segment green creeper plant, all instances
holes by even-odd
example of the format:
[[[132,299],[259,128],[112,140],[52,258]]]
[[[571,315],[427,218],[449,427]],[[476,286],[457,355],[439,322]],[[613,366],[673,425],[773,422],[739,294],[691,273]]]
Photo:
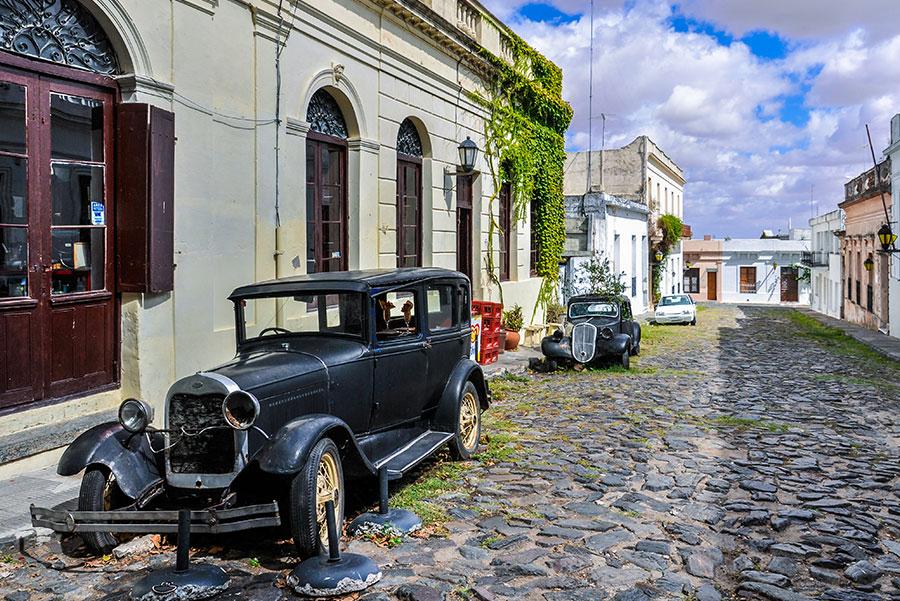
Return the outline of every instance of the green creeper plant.
[[[661,234],[662,239],[656,247],[654,255],[657,250],[662,254],[662,258],[653,264],[652,276],[653,278],[653,289],[654,303],[658,302],[661,296],[661,292],[660,288],[662,279],[664,266],[674,247],[682,237],[683,233],[683,223],[681,219],[674,215],[668,214],[662,214],[657,221],[657,226]]]
[[[489,214],[488,243],[485,262],[489,279],[500,291],[501,303],[504,297],[494,259],[494,242],[499,226],[493,206],[505,182],[511,185],[513,218],[517,222],[524,221],[533,205],[532,237],[538,250],[537,264],[531,267],[543,280],[532,318],[537,314],[538,307],[545,306],[556,298],[558,289],[558,267],[565,241],[563,179],[565,156],[564,136],[573,116],[572,107],[562,99],[562,71],[512,32],[505,29],[514,60],[512,65],[482,47],[480,55],[492,68],[493,75],[483,92],[473,92],[469,96],[486,109],[487,117],[484,122],[485,145],[484,154],[493,182],[493,192],[488,201]]]

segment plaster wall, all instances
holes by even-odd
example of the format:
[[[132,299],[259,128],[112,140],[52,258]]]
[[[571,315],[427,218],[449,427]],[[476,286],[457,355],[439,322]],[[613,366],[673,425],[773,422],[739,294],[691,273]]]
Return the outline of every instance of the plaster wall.
[[[889,315],[900,316],[900,256],[892,255],[889,260]],[[892,182],[900,182],[900,114],[896,114],[891,121],[891,145],[885,150],[884,154],[891,159],[892,171]],[[897,187],[892,187],[892,204],[891,223],[894,234],[900,232],[900,188],[900,183]],[[892,319],[889,328],[890,334],[895,337],[900,337],[900,319]]]
[[[783,268],[800,265],[802,254],[809,250],[809,242],[803,241],[768,239],[734,239],[723,241],[722,302],[735,303],[783,304],[781,296],[781,273]],[[756,267],[756,292],[742,292],[740,285],[740,267]],[[798,305],[810,305],[810,283],[801,279],[798,283]]]
[[[285,14],[277,15],[278,1],[175,0],[167,3],[142,0],[84,0],[85,5],[107,28],[127,73],[120,78],[123,102],[147,102],[175,112],[177,144],[175,174],[175,291],[159,295],[124,294],[122,300],[121,389],[0,418],[0,434],[54,421],[65,415],[97,412],[114,408],[128,395],[145,398],[161,413],[167,388],[178,378],[230,359],[234,353],[233,309],[226,297],[237,285],[306,272],[306,107],[315,90],[326,88],[338,101],[348,125],[349,268],[395,267],[396,263],[396,140],[401,121],[413,117],[427,152],[423,164],[423,263],[456,269],[456,171],[459,141],[469,136],[483,149],[483,111],[466,93],[481,87],[481,78],[447,49],[456,42],[443,35],[428,36],[376,3],[359,0],[330,0],[284,3]],[[474,299],[498,300],[500,291],[490,285],[484,266],[490,212],[498,210],[491,178],[483,158],[477,166],[474,188]],[[527,220],[515,226],[511,281],[504,283],[504,301],[522,305],[529,321],[541,281],[530,277],[530,227]],[[495,53],[503,52],[499,31],[484,14],[475,33]],[[430,6],[456,26],[456,1],[433,0]],[[276,50],[282,44],[280,94],[276,79]],[[253,317],[264,324],[276,323],[276,314],[261,312]]]
[[[691,240],[683,240],[683,258],[685,265],[685,269],[692,268],[698,269],[699,287],[699,292],[691,293],[691,297],[696,301],[710,301],[722,299],[723,283],[722,277],[724,264],[722,240],[715,239],[709,240]],[[710,273],[714,273],[714,288],[710,287]]]
[[[825,214],[811,218],[809,222],[811,230],[811,277],[810,304],[812,309],[835,318],[840,318],[841,314],[843,283],[841,273],[840,239],[836,234],[844,229],[844,210],[838,209]]]
[[[876,233],[884,221],[884,209],[880,194],[879,193],[840,204],[846,214],[845,223],[845,233],[842,237],[841,244],[843,275],[847,280],[843,297],[843,317],[849,322],[872,329],[888,330],[890,321],[889,314],[889,272],[890,256],[876,251],[880,248]],[[870,272],[863,267],[867,258],[872,258],[874,265]],[[868,301],[868,287],[872,288],[872,301],[870,309]],[[849,283],[850,290],[845,289]]]

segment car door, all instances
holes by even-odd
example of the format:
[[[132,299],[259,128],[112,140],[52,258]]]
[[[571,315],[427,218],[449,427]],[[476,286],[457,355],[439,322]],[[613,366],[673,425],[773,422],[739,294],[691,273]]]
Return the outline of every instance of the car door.
[[[453,281],[439,281],[426,284],[424,289],[426,306],[425,317],[427,330],[426,349],[429,356],[428,365],[428,376],[426,400],[421,409],[423,412],[436,406],[454,368],[461,359],[468,356],[471,342],[468,326],[463,333],[461,326],[461,313],[459,306],[462,300],[457,283]]]
[[[374,396],[372,430],[377,431],[417,419],[427,398],[428,360],[421,299],[422,291],[420,286],[410,286],[375,295],[374,370]]]
[[[633,319],[630,302],[626,300],[622,302],[620,312],[621,313],[620,332],[633,337]]]

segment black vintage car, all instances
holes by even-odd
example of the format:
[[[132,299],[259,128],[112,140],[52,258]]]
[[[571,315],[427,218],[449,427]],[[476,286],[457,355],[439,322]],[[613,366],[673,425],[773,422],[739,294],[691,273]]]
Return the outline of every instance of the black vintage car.
[[[634,320],[629,299],[623,296],[589,295],[580,295],[569,298],[564,329],[542,339],[541,349],[551,367],[560,366],[568,367],[577,364],[588,364],[612,357],[626,369],[630,368],[630,357],[640,353],[641,330],[640,324]]]
[[[199,533],[220,533],[286,524],[301,556],[314,555],[326,541],[325,502],[335,501],[339,525],[344,517],[345,481],[357,487],[377,487],[376,474],[385,469],[388,479],[398,479],[447,443],[454,458],[468,458],[480,442],[481,414],[490,404],[490,392],[480,367],[470,359],[470,284],[464,274],[436,268],[416,268],[385,271],[331,272],[241,286],[229,297],[235,308],[237,354],[229,363],[178,380],[168,391],[162,428],[154,428],[152,406],[138,399],[125,400],[119,410],[119,420],[89,429],[70,445],[59,462],[58,473],[66,476],[84,472],[77,512],[32,508],[32,523],[59,531],[80,533],[92,550],[104,553],[118,542],[115,532],[176,532],[178,509],[192,508],[192,530]]]

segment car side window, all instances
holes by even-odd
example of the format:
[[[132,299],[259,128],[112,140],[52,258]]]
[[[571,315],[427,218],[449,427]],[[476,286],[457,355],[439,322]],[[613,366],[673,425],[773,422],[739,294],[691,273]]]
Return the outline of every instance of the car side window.
[[[468,286],[460,285],[458,288],[458,314],[459,316],[458,323],[467,326],[471,324],[471,309]]]
[[[398,290],[375,296],[376,329],[376,335],[379,342],[391,341],[406,337],[416,337],[419,333],[417,317],[416,295],[414,290]]]
[[[429,332],[436,332],[445,331],[457,328],[459,324],[459,312],[454,311],[454,300],[455,286],[448,284],[430,284],[426,289],[427,324]]]
[[[622,303],[622,320],[628,320],[632,319],[630,303]]]

